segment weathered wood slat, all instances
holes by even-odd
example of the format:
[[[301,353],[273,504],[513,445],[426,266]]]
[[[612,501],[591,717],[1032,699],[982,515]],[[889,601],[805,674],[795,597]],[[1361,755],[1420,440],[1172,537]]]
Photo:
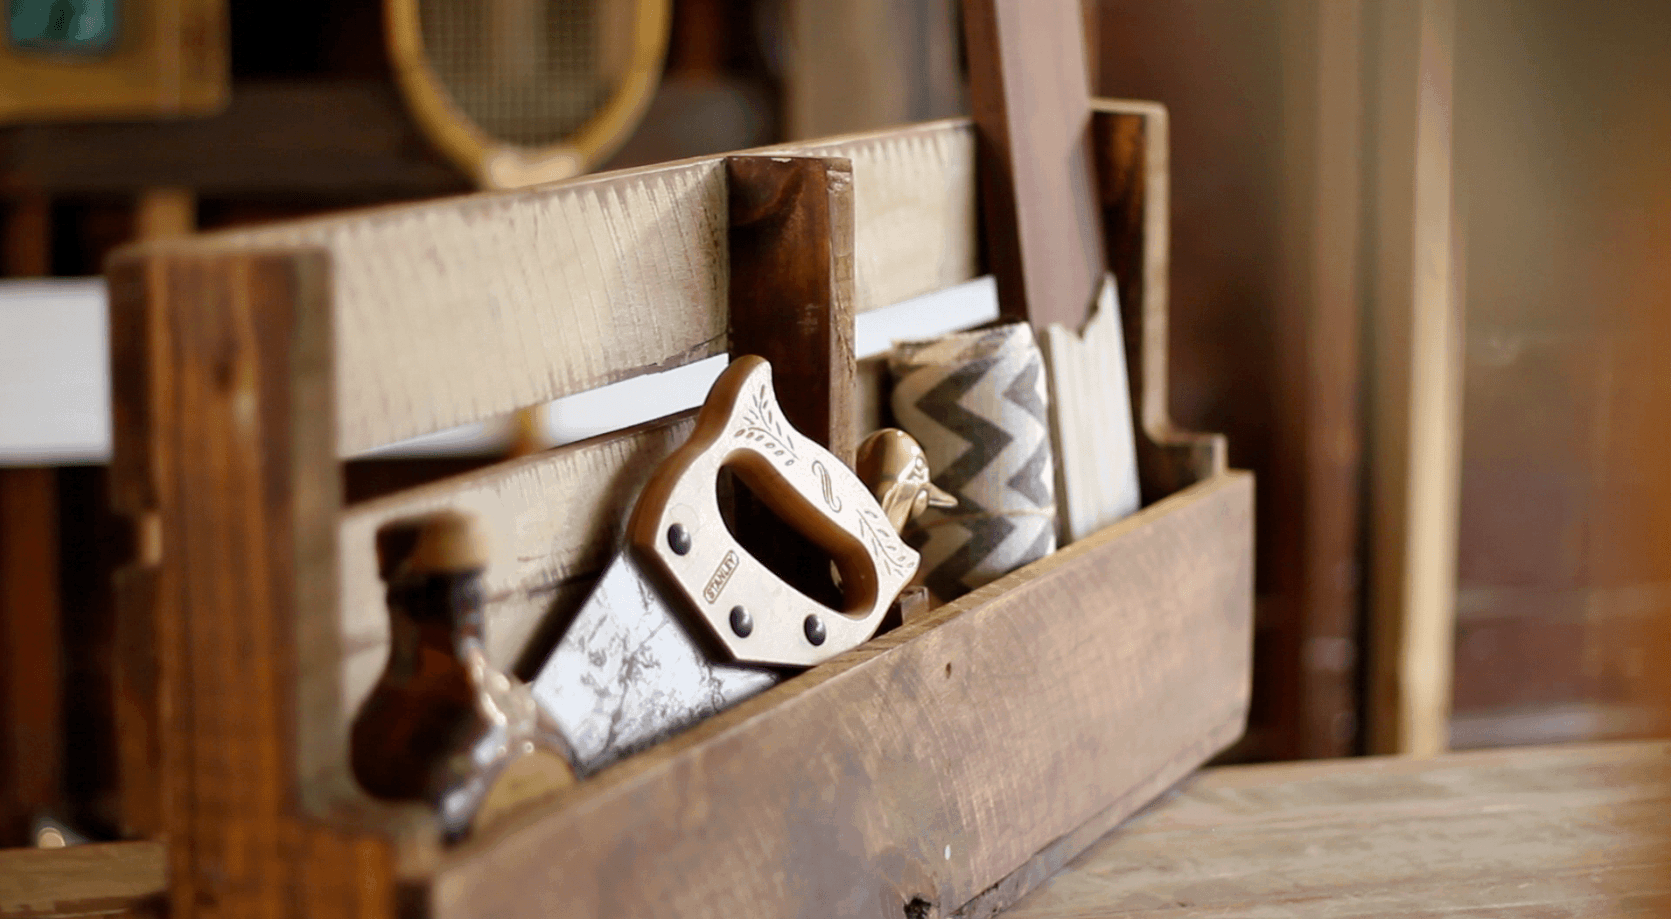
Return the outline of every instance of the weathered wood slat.
[[[1245,712],[1251,636],[1251,477],[1233,472],[1203,483],[760,696],[573,789],[517,826],[490,834],[446,858],[434,875],[430,906],[435,916],[606,916],[664,914],[751,916],[897,915],[915,898],[946,916],[1112,805],[1117,820],[1146,801],[1125,792],[1165,787],[1239,732]]]
[[[1665,742],[1548,748],[1454,755],[1428,760],[1381,758],[1226,768],[1201,774],[1173,797],[1107,838],[1007,914],[1008,919],[1079,919],[1092,916],[1223,916],[1354,917],[1388,915],[1459,915],[1661,916],[1671,909],[1671,746]]]
[[[0,849],[0,919],[70,919],[74,917],[155,915],[167,896],[164,846],[156,842],[142,841],[83,845],[57,849]]]
[[[727,344],[727,191],[722,156],[607,174],[541,188],[373,210],[337,217],[206,236],[140,252],[245,248],[322,248],[330,257],[338,376],[337,437],[341,456],[444,428],[476,421],[657,369],[667,369],[724,352]],[[901,132],[759,151],[853,159],[855,189],[855,309],[861,312],[970,279],[977,275],[972,140],[964,122],[946,121]]]

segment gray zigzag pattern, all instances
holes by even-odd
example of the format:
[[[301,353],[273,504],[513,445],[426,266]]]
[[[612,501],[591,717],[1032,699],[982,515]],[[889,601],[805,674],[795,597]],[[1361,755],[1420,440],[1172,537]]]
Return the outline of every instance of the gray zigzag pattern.
[[[1052,502],[1053,495],[1052,482],[1054,473],[1048,440],[1044,440],[1027,461],[1005,484],[1036,505],[1046,505]],[[1028,361],[1003,392],[1005,398],[1034,418],[1044,430],[1048,430],[1048,410],[1041,392],[1042,364],[1036,361]]]
[[[999,457],[1013,439],[1008,432],[960,404],[959,400],[979,383],[996,362],[996,357],[974,360],[955,371],[919,397],[915,407],[925,415],[959,436],[966,445],[964,451],[937,476],[937,484],[960,498],[954,513],[963,514],[973,511],[964,492],[973,479]],[[958,596],[968,588],[961,581],[1014,531],[1014,524],[1002,517],[988,518],[980,533],[965,530],[971,537],[924,576],[925,583],[941,597]]]

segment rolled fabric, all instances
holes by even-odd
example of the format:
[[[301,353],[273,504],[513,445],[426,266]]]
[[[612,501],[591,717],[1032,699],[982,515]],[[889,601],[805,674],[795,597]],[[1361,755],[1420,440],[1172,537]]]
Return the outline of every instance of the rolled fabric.
[[[923,582],[942,600],[950,600],[1054,551],[1056,544],[1054,465],[1050,441],[1047,386],[1041,354],[1028,324],[1015,323],[945,336],[931,341],[897,343],[888,360],[894,383],[890,402],[896,421],[922,445],[934,484],[959,499],[956,508],[926,510],[905,530],[906,539],[922,553]]]

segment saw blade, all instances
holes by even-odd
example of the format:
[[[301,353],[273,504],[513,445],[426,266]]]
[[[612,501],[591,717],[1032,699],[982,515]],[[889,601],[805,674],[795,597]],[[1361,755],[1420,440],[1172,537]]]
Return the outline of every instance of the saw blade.
[[[533,682],[531,692],[562,733],[573,751],[576,772],[586,776],[777,683],[780,675],[766,668],[713,661],[689,631],[629,550],[617,555]]]

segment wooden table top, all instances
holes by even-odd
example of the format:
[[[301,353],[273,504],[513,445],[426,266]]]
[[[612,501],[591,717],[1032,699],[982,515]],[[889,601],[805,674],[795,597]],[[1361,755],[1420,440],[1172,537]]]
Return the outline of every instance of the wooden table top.
[[[1276,917],[1449,916],[1671,917],[1671,742],[1510,749],[1449,755],[1429,760],[1378,758],[1219,768],[1202,772],[1102,840],[1006,913],[1002,919],[1087,919],[1091,917],[1194,916]]]
[[[1382,758],[1219,768],[1203,771],[1101,841],[1010,910],[1002,919],[1081,919],[1149,916],[1323,917],[1424,916],[1671,917],[1671,741],[1515,749],[1451,755],[1430,760]],[[163,894],[162,850],[156,843],[115,843],[62,850],[0,852],[0,918],[110,914],[156,902]]]

